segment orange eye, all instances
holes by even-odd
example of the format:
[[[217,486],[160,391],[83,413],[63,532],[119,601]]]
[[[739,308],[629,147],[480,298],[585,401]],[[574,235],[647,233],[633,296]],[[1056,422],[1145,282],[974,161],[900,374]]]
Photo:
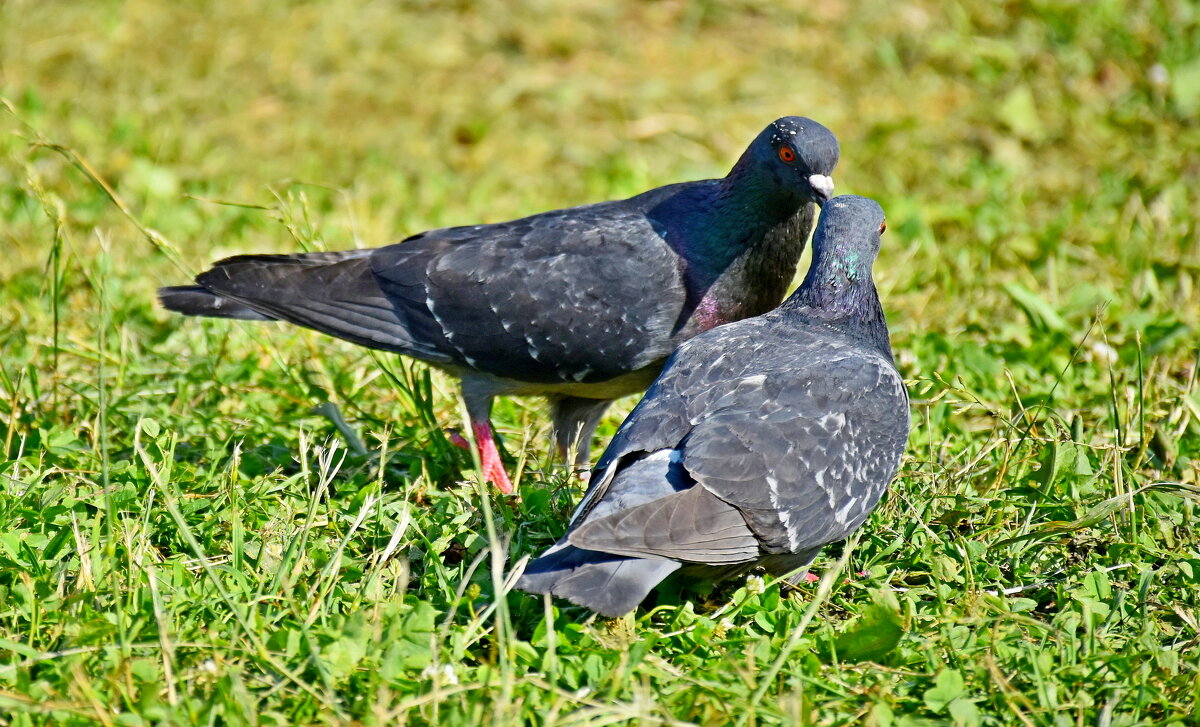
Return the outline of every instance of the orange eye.
[[[887,227],[886,222],[887,221],[885,221],[881,223],[879,230],[879,234],[882,235],[885,231]]]
[[[790,164],[794,162],[796,158],[796,154],[794,150],[788,146],[781,146],[778,151],[779,158],[784,162]]]

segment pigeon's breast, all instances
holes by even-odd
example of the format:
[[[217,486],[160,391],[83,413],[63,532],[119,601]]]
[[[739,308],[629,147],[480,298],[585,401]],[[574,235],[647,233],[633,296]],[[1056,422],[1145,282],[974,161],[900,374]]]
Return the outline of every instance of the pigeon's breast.
[[[814,205],[805,204],[788,220],[766,231],[760,240],[751,245],[718,274],[704,292],[682,332],[684,338],[733,322],[765,314],[780,305],[795,274],[796,266],[803,251],[812,225]]]
[[[742,301],[723,300],[717,292],[710,290],[701,300],[694,312],[692,322],[692,333],[698,333],[748,317],[739,310],[742,306],[736,304]]]

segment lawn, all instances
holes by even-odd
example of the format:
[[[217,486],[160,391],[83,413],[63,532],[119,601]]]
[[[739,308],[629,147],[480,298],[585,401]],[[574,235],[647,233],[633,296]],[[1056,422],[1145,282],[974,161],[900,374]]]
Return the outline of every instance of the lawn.
[[[139,725],[634,725],[1196,725],[1200,680],[1200,10],[1194,2],[1038,1],[613,2],[342,3],[4,0],[0,9],[0,724]],[[890,217],[876,274],[915,419],[900,477],[854,541],[827,550],[813,567],[823,580],[788,591],[755,577],[611,621],[510,589],[513,572],[562,533],[583,485],[550,461],[548,412],[539,400],[500,399],[493,415],[524,499],[517,503],[480,487],[470,455],[450,445],[446,429],[463,421],[454,381],[421,365],[282,325],[184,319],[157,309],[153,292],[228,254],[378,246],[431,227],[490,221],[632,194],[665,183],[723,175],[760,128],[781,114],[811,115],[841,138],[838,190],[877,198]],[[594,457],[636,400],[626,399],[604,419]]]

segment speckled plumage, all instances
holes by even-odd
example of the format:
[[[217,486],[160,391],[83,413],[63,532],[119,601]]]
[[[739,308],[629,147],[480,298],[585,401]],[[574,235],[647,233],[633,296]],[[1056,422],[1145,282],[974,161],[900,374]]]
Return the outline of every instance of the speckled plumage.
[[[492,397],[502,394],[540,394],[551,399],[560,449],[578,438],[580,460],[602,411],[612,399],[646,388],[677,344],[718,324],[767,312],[782,299],[811,228],[814,204],[827,198],[838,153],[837,141],[827,129],[807,119],[787,116],[766,127],[726,178],[669,185],[627,199],[553,211],[503,223],[431,230],[379,249],[290,255],[244,255],[223,260],[196,278],[196,285],[161,289],[162,305],[184,314],[293,322],[364,346],[406,354],[446,369],[462,379],[464,396],[473,423],[487,423]],[[793,151],[792,163],[780,159],[781,146]]]
[[[896,472],[909,430],[908,398],[902,380],[894,366],[883,313],[870,274],[883,226],[883,211],[869,198],[843,196],[826,203],[814,240],[814,263],[801,287],[778,310],[701,334],[681,346],[622,426],[594,469],[590,485],[564,538],[528,566],[517,588],[560,596],[612,617],[634,609],[665,576],[681,568],[691,575],[715,579],[732,577],[759,566],[781,576],[806,565],[824,545],[847,536],[864,522]]]

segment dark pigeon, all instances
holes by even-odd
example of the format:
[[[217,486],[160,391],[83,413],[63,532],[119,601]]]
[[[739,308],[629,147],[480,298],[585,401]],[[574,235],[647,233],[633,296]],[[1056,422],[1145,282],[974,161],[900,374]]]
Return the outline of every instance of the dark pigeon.
[[[773,575],[785,575],[806,566],[824,545],[845,538],[865,521],[896,473],[909,433],[908,395],[893,360],[884,314],[870,274],[885,226],[883,212],[873,199],[840,195],[824,205],[813,241],[813,262],[800,288],[777,310],[704,333],[682,345],[626,420],[592,472],[591,483],[563,539],[527,566],[516,587],[529,592],[553,594],[612,618],[633,610],[663,578],[676,571],[711,581],[734,577],[760,566]]]
[[[243,255],[223,260],[196,278],[196,285],[159,289],[162,306],[181,314],[296,323],[368,347],[402,353],[435,365],[458,377],[486,476],[504,493],[512,487],[500,461],[488,418],[495,395],[543,395],[552,401],[556,444],[563,457],[574,442],[576,464],[586,464],[588,446],[599,418],[613,399],[645,389],[678,343],[714,326],[767,312],[783,298],[812,225],[815,203],[823,203],[832,193],[831,173],[840,155],[837,140],[824,126],[805,118],[785,116],[762,131],[725,178],[668,185],[627,199],[553,211],[508,222],[431,230],[379,249],[284,255]]]

